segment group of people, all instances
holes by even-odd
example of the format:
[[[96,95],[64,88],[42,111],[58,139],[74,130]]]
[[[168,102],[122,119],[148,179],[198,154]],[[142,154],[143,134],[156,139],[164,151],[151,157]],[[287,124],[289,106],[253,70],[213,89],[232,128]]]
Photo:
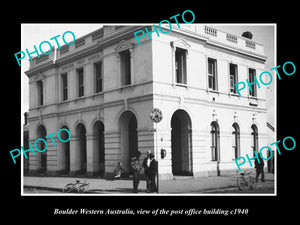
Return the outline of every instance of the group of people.
[[[137,151],[136,156],[131,159],[131,168],[133,172],[133,192],[136,193],[138,192],[138,187],[140,179],[140,175],[142,168],[144,169],[144,173],[146,181],[147,193],[157,192],[156,178],[157,174],[158,165],[156,160],[154,159],[154,155],[148,149],[147,154],[147,155],[144,159],[142,164],[141,165],[140,160],[141,152]],[[261,162],[258,162],[257,158],[255,159],[256,177],[256,182],[258,182],[259,175],[261,174],[261,181],[265,183],[264,170],[263,168],[264,166],[263,158],[262,160],[259,155],[259,157],[259,161]],[[115,175],[114,178],[116,179],[120,179],[122,174],[123,172],[124,174],[124,169],[121,162],[120,161],[114,171]]]
[[[158,168],[157,162],[154,158],[154,155],[148,149],[147,154],[142,163],[140,161],[141,152],[137,151],[136,155],[131,159],[131,166],[130,164],[133,174],[133,192],[136,193],[138,192],[138,187],[140,179],[140,175],[143,168],[146,181],[147,193],[157,192],[156,178],[157,174],[157,166]],[[119,162],[117,167],[114,170],[116,179],[120,179],[123,172],[124,172],[124,168],[123,168],[121,163]]]

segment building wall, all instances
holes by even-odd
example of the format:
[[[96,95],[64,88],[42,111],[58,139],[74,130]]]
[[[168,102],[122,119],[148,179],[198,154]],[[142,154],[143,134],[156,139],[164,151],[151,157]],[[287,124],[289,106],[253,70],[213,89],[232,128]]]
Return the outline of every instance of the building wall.
[[[94,159],[98,153],[94,149],[94,142],[93,126],[98,121],[102,121],[105,128],[105,172],[111,175],[118,161],[122,161],[121,141],[119,122],[120,117],[123,112],[129,111],[133,112],[138,121],[138,139],[141,144],[138,149],[144,154],[149,146],[149,140],[153,146],[153,133],[148,131],[151,125],[148,115],[152,107],[152,92],[151,77],[152,73],[151,42],[147,42],[142,46],[135,46],[133,50],[132,59],[133,65],[132,70],[134,79],[131,85],[125,86],[121,86],[121,77],[119,67],[120,60],[118,56],[118,52],[129,47],[134,44],[135,39],[130,39],[126,38],[108,45],[104,49],[100,49],[89,54],[85,54],[84,57],[74,57],[66,63],[60,63],[57,67],[46,70],[40,70],[30,78],[30,110],[29,115],[30,125],[30,141],[33,145],[37,138],[37,129],[39,125],[43,125],[46,129],[48,135],[53,132],[57,133],[62,126],[67,126],[71,133],[72,137],[70,141],[71,156],[70,174],[75,175],[78,168],[78,157],[71,151],[77,151],[78,139],[76,135],[76,128],[79,123],[84,124],[86,131],[87,159],[88,162],[87,171],[91,176],[97,168]],[[56,146],[49,144],[47,151],[47,174],[51,175],[61,173],[63,169],[63,163],[62,156],[60,152],[61,144],[55,136]],[[103,64],[103,92],[99,93],[94,93],[93,71],[93,64],[101,60]],[[84,67],[84,96],[78,98],[77,87],[76,69]],[[36,158],[31,151],[30,165],[29,169],[32,173],[40,171],[40,153],[36,153]],[[68,73],[68,99],[62,102],[62,93],[61,74]],[[38,93],[36,82],[38,80],[42,80],[44,85],[44,104],[39,107],[37,103]]]
[[[248,94],[248,90],[243,92],[241,97],[230,94],[229,71],[229,63],[233,63],[238,65],[238,81],[245,81],[248,77],[248,67],[256,69],[256,75],[259,75],[264,69],[264,63],[237,53],[232,51],[225,50],[210,46],[201,41],[185,36],[174,33],[173,35],[162,35],[159,37],[152,35],[153,56],[154,98],[154,107],[160,108],[164,114],[164,118],[159,125],[158,144],[158,148],[163,148],[167,150],[167,158],[160,160],[160,176],[170,178],[172,177],[172,167],[171,128],[171,118],[175,111],[181,109],[185,111],[191,119],[192,135],[191,139],[192,151],[193,176],[199,176],[216,174],[217,166],[220,166],[221,174],[238,171],[235,163],[232,148],[232,127],[233,123],[237,123],[240,128],[240,156],[253,155],[251,145],[251,128],[252,124],[256,124],[259,134],[258,149],[267,144],[266,113],[265,87],[261,85],[256,99],[249,98]],[[187,50],[187,85],[179,85],[174,82],[172,71],[174,63],[172,65],[172,49],[171,42],[177,42],[178,46]],[[220,128],[220,163],[211,160],[210,141],[211,137],[210,133],[211,129],[210,125],[212,121],[217,121]],[[207,57],[217,59],[218,92],[208,90],[207,71]],[[252,106],[248,104],[253,101],[258,106]],[[250,168],[246,164],[244,168]]]
[[[230,94],[229,73],[229,63],[234,63],[238,65],[238,81],[245,81],[248,77],[248,67],[255,68],[257,75],[265,69],[263,61],[238,52],[233,49],[219,48],[201,38],[195,38],[186,33],[172,32],[168,35],[152,36],[152,41],[141,39],[141,45],[137,45],[133,35],[117,36],[111,27],[105,27],[104,37],[111,35],[111,40],[101,47],[94,46],[88,34],[85,38],[90,51],[78,50],[76,54],[68,53],[65,58],[58,59],[56,65],[41,69],[32,68],[29,73],[30,79],[29,141],[33,144],[37,138],[37,130],[40,125],[45,126],[47,134],[56,133],[65,125],[71,131],[70,150],[70,175],[77,175],[80,169],[79,142],[76,130],[79,124],[83,124],[86,130],[87,170],[86,174],[90,176],[99,175],[99,167],[97,146],[95,140],[94,125],[98,120],[104,124],[105,176],[111,176],[115,167],[120,160],[128,171],[128,147],[124,146],[124,128],[122,124],[123,119],[133,114],[137,121],[137,134],[138,148],[144,158],[147,150],[154,152],[159,162],[159,169],[160,179],[172,179],[172,132],[171,121],[176,112],[183,117],[182,121],[189,122],[189,126],[183,129],[190,131],[190,136],[181,140],[188,150],[182,151],[177,163],[182,160],[181,167],[192,171],[192,176],[202,176],[222,174],[237,171],[232,152],[232,124],[236,122],[240,128],[240,156],[252,155],[251,142],[251,124],[257,124],[259,136],[259,148],[266,145],[267,136],[266,125],[266,106],[264,85],[258,91],[258,95],[256,99],[248,97],[248,91],[244,91],[241,97]],[[55,147],[48,138],[47,161],[47,175],[53,175],[62,174],[65,168],[62,146],[54,134]],[[187,49],[187,85],[176,85],[174,74],[174,54],[171,42],[180,47]],[[131,53],[132,83],[126,86],[121,86],[120,63],[119,52],[125,49],[130,49]],[[215,120],[220,128],[220,161],[212,161],[210,148],[211,130],[210,124]],[[208,90],[207,64],[207,57],[217,59],[218,92]],[[101,60],[103,67],[103,92],[94,94],[93,69],[93,64]],[[76,69],[84,67],[84,96],[79,98],[77,91]],[[154,108],[160,108],[163,113],[163,120],[157,124],[157,136],[153,131],[155,124],[149,119],[149,113]],[[39,172],[41,157],[39,152],[34,157],[30,151],[29,172]],[[62,94],[61,73],[68,73],[68,100],[62,102]],[[37,106],[38,95],[36,81],[42,80],[44,85],[44,106]],[[160,158],[160,149],[166,149],[166,158]]]

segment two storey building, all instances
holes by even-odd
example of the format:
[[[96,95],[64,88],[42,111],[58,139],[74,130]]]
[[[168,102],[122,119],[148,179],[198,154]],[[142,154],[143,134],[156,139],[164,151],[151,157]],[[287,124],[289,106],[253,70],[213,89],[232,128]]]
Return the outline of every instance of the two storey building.
[[[56,146],[47,137],[48,149],[44,152],[29,156],[29,173],[43,173],[47,175],[58,175],[111,176],[118,162],[122,162],[126,172],[130,173],[130,160],[138,149],[144,158],[146,150],[152,150],[159,162],[159,179],[172,179],[174,175],[184,175],[197,176],[218,175],[237,171],[234,159],[240,156],[251,155],[261,147],[267,145],[266,112],[266,102],[265,87],[253,88],[253,92],[245,91],[239,97],[233,84],[247,79],[251,81],[264,70],[265,58],[263,44],[237,35],[231,34],[203,25],[183,25],[179,28],[173,28],[170,33],[158,36],[153,31],[151,40],[147,38],[140,39],[141,45],[137,44],[133,33],[146,27],[146,26],[105,26],[76,40],[73,45],[65,45],[49,54],[34,58],[26,74],[29,78],[29,109],[28,120],[29,140],[32,144],[37,139],[64,128],[70,129],[71,141],[63,143],[54,138]],[[159,108],[163,114],[163,119],[157,126],[156,134],[149,114],[153,108]],[[160,154],[163,148],[165,155]],[[151,30],[153,26],[147,26]]]

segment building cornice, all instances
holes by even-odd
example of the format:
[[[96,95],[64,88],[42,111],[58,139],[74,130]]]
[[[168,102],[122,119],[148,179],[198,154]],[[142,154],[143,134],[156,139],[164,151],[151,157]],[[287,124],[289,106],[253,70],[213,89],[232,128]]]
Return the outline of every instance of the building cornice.
[[[265,62],[267,58],[266,56],[251,52],[246,50],[242,50],[236,47],[230,46],[223,43],[218,42],[213,40],[208,40],[206,43],[207,46],[210,46],[215,47],[219,49],[230,51],[245,57],[245,56],[248,57],[252,58],[256,60],[261,60],[259,61]]]
[[[61,66],[77,60],[87,56],[95,53],[98,51],[100,51],[100,49],[99,45],[95,44],[88,46],[87,47],[82,49],[78,51],[75,51],[64,57],[58,58],[55,62],[56,66]]]
[[[141,29],[145,26],[133,26],[124,29],[118,32],[114,32],[102,38],[96,42],[85,47],[79,50],[76,50],[67,54],[68,55],[58,57],[58,58],[53,60],[51,59],[39,65],[35,66],[24,73],[29,77],[29,78],[33,76],[37,73],[41,71],[45,70],[66,64],[72,62],[70,61],[75,61],[80,58],[93,54],[98,51],[99,51],[105,47],[119,42],[123,40],[134,38],[133,33],[133,32]],[[54,51],[58,51],[57,49]],[[90,34],[85,35],[86,36]]]
[[[53,60],[49,60],[49,61],[35,67],[24,72],[28,77],[29,78],[33,76],[42,71],[44,71],[55,67],[55,62],[54,64]]]
[[[201,33],[199,33],[182,28],[173,28],[171,32],[169,34],[173,33],[177,33],[181,35],[185,35],[185,38],[190,40],[194,40],[203,42],[206,46],[214,47],[220,49],[229,51],[240,55],[244,57],[246,56],[247,57],[264,62],[266,61],[267,57],[264,55],[250,51],[240,47],[227,44],[225,42],[221,42],[213,39]],[[254,44],[263,45],[259,42],[250,40],[252,41],[250,42],[256,43]],[[165,25],[160,26],[165,30],[168,30]],[[238,37],[238,38],[243,40],[247,40],[248,39],[242,37]]]

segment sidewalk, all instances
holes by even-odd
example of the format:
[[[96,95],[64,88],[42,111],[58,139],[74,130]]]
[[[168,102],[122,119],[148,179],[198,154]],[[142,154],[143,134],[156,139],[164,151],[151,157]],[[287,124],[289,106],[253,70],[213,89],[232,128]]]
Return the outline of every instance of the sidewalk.
[[[204,177],[196,178],[178,177],[174,180],[160,181],[159,186],[159,194],[187,194],[208,193],[214,190],[218,190],[222,189],[229,188],[237,189],[237,185],[236,180],[239,175],[237,174],[235,175],[222,176],[214,177]],[[93,194],[133,194],[132,192],[133,186],[132,179],[128,178],[123,179],[119,180],[111,180],[92,178],[87,178],[86,180],[89,185],[89,189],[88,193]],[[52,191],[61,192],[67,183],[73,183],[77,180],[84,181],[84,178],[66,177],[29,177],[25,176],[23,182],[24,188],[29,188],[42,189]],[[265,179],[266,181],[263,185],[270,188],[274,187],[274,174],[269,173],[265,173]],[[141,180],[139,186],[139,194],[146,194],[146,182],[143,180]],[[260,181],[258,185],[261,185]]]

